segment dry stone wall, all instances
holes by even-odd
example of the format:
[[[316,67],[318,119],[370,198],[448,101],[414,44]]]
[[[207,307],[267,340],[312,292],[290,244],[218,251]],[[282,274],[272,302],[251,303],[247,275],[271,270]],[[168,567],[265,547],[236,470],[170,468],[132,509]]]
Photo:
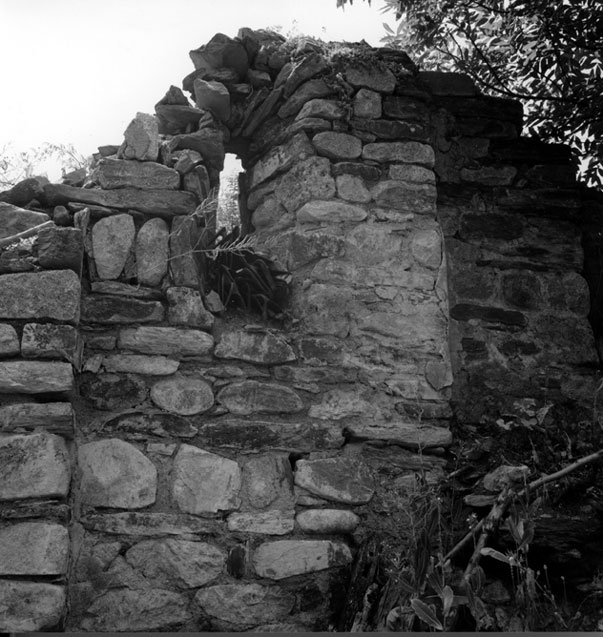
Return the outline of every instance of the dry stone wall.
[[[172,86],[151,115],[139,113],[127,127],[122,146],[101,146],[89,178],[36,186],[35,210],[47,209],[56,225],[42,231],[35,245],[0,254],[0,456],[0,601],[0,626],[7,631],[63,629],[81,631],[326,630],[345,614],[345,593],[355,553],[367,538],[404,520],[405,499],[419,470],[431,481],[442,476],[453,408],[471,420],[487,396],[529,395],[522,384],[532,373],[559,370],[567,396],[578,398],[579,367],[592,356],[585,318],[588,306],[580,271],[581,255],[571,204],[523,207],[527,198],[543,201],[530,180],[548,170],[523,167],[525,143],[518,140],[521,116],[516,104],[482,98],[464,77],[418,73],[405,53],[359,45],[326,45],[307,40],[287,41],[272,32],[243,29],[235,39],[220,34],[190,54],[195,70],[182,81],[194,102]],[[242,181],[242,226],[292,273],[289,319],[279,324],[225,309],[208,289],[197,248],[216,219],[200,204],[218,185],[226,151],[240,154],[246,173]],[[3,203],[4,235],[45,222],[50,216]],[[547,321],[552,307],[563,319],[563,330]],[[576,346],[560,333],[571,328],[575,337]]]

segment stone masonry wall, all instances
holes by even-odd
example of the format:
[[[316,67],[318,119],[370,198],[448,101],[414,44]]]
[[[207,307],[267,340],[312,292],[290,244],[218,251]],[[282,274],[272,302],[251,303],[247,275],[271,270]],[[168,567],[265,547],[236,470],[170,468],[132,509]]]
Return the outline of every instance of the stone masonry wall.
[[[383,535],[395,549],[405,530],[405,501],[420,470],[430,481],[442,477],[453,405],[459,415],[477,419],[485,401],[524,394],[524,380],[534,371],[560,370],[567,393],[576,399],[580,365],[593,357],[585,320],[588,304],[580,271],[581,255],[570,203],[557,206],[553,222],[548,207],[519,208],[532,184],[510,158],[504,166],[497,152],[523,158],[516,104],[486,101],[463,77],[418,73],[405,53],[359,45],[327,45],[306,40],[290,42],[273,33],[243,29],[235,40],[219,34],[190,54],[196,70],[182,81],[194,104],[174,86],[157,105],[155,116],[139,113],[126,130],[123,145],[101,147],[88,180],[44,185],[31,208],[48,210],[56,225],[42,231],[35,246],[0,255],[0,517],[0,627],[6,631],[63,629],[79,631],[324,630],[339,623],[355,552],[370,536]],[[195,248],[214,220],[200,204],[217,187],[226,151],[242,157],[242,224],[292,273],[289,319],[279,324],[225,309],[206,285]],[[5,236],[48,220],[48,215],[0,203]],[[579,345],[555,335],[571,328]],[[552,307],[565,327],[546,321]],[[495,387],[488,375],[506,371]]]

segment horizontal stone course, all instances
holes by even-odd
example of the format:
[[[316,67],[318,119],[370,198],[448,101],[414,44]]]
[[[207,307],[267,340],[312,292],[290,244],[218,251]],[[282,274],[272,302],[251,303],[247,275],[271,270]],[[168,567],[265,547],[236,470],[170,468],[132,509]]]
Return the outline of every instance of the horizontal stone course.
[[[15,393],[33,394],[50,393],[60,393],[69,392],[73,386],[74,378],[71,364],[59,362],[33,361],[9,361],[0,363],[0,394]]]
[[[67,571],[69,544],[69,535],[67,529],[60,525],[42,522],[26,522],[5,527],[0,530],[0,575],[32,575],[36,576],[55,575],[64,575]]]
[[[0,614],[0,631],[8,633],[17,633],[57,629],[65,608],[66,598],[65,587],[53,584],[16,581],[0,580],[0,602],[2,610]]]

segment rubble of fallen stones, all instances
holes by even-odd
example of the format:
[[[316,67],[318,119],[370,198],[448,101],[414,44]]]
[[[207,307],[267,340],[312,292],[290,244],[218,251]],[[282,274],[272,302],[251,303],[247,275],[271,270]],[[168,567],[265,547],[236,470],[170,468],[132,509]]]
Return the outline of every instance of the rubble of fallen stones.
[[[0,252],[0,604],[0,627],[10,632],[64,628],[84,631],[325,630],[336,620],[355,551],[395,493],[399,513],[417,470],[433,481],[443,474],[453,412],[469,414],[474,404],[466,385],[513,393],[533,370],[560,369],[567,382],[559,390],[572,399],[580,397],[573,366],[593,354],[586,345],[587,292],[578,274],[581,254],[572,215],[553,233],[548,204],[562,216],[573,203],[542,200],[534,186],[539,166],[526,167],[520,139],[521,114],[516,103],[482,96],[464,76],[419,73],[405,53],[359,45],[327,45],[302,38],[291,42],[272,32],[242,29],[235,39],[219,34],[190,54],[195,70],[157,102],[154,114],[138,113],[125,130],[123,144],[99,147],[89,174],[68,175],[61,185],[35,180],[0,195],[0,240],[52,220],[31,243]],[[227,151],[242,157],[241,222],[292,273],[290,323],[284,327],[229,313],[207,286],[198,246],[214,221],[204,202],[216,192]],[[559,330],[550,320],[551,307],[565,321]],[[552,345],[547,354],[535,344],[539,338]]]

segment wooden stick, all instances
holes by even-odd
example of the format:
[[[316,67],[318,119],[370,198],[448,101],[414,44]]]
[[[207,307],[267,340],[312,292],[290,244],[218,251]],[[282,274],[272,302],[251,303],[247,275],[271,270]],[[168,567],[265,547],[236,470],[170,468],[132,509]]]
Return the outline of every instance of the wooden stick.
[[[11,236],[1,239],[0,240],[0,247],[14,243],[22,239],[32,236],[36,234],[42,229],[49,226],[54,224],[53,220],[49,220],[41,224]]]

